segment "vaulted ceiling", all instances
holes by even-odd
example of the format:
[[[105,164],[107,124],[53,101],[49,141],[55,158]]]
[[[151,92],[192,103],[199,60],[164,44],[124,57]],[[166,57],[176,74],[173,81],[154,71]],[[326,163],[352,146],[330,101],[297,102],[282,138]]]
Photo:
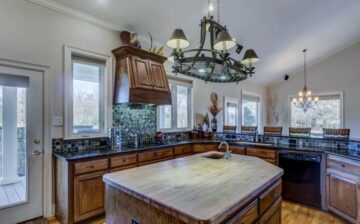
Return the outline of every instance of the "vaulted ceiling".
[[[256,66],[256,73],[252,79],[258,83],[269,84],[279,79],[285,74],[300,71],[303,63],[302,49],[308,48],[308,62],[313,63],[333,54],[350,45],[360,41],[360,0],[223,0],[220,4],[220,23],[228,27],[233,37],[246,48],[254,48],[258,54],[261,60]],[[199,25],[201,18],[207,14],[207,8],[208,0],[85,0],[53,0],[67,6],[137,33],[146,35],[149,31],[158,42],[166,43],[174,28],[183,28],[192,47],[196,47],[199,42]],[[243,51],[237,58],[242,58]]]

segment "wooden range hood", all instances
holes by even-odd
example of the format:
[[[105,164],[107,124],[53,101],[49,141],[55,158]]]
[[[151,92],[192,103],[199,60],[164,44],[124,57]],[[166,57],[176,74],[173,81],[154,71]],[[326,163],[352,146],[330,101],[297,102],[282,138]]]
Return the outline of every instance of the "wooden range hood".
[[[122,46],[112,51],[116,58],[116,68],[113,104],[126,103],[137,103],[146,104],[167,105],[171,105],[171,93],[163,64],[166,59],[165,57],[151,53],[147,51],[130,46]]]

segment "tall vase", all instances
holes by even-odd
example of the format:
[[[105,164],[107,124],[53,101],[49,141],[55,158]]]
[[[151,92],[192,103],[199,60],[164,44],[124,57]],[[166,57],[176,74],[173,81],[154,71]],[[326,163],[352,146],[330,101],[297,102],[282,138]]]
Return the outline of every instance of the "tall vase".
[[[217,121],[215,117],[213,117],[213,119],[211,121],[211,128],[213,132],[216,132],[217,130]]]

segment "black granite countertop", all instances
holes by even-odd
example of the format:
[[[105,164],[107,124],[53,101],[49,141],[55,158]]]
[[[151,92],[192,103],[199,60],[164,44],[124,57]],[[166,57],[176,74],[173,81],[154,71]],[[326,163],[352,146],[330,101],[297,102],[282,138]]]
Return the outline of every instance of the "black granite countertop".
[[[196,143],[204,144],[209,143],[220,143],[221,140],[210,140],[188,140],[178,141],[166,142],[159,144],[145,145],[141,145],[136,148],[133,146],[125,146],[116,148],[106,147],[97,148],[89,150],[76,151],[66,152],[53,152],[53,155],[59,158],[64,159],[68,161],[76,160],[93,158],[132,152],[136,152],[154,149],[185,144]],[[312,147],[301,146],[297,145],[281,144],[268,144],[249,142],[227,141],[230,145],[247,146],[260,146],[264,148],[269,148],[287,151],[298,152],[325,153],[342,156],[348,158],[360,160],[360,151],[352,151],[345,148],[334,148]]]

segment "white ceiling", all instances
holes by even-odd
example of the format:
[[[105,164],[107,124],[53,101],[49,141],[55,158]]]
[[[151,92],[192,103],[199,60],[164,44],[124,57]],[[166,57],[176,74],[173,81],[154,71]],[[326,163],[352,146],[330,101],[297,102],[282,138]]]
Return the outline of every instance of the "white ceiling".
[[[228,27],[233,37],[246,48],[254,48],[261,60],[256,66],[256,73],[252,79],[258,83],[269,84],[278,80],[285,74],[301,71],[303,62],[302,49],[307,48],[309,62],[314,63],[350,45],[360,41],[360,0],[355,0],[222,0],[220,6],[220,23]],[[165,43],[174,29],[178,27],[184,30],[193,47],[197,46],[199,42],[199,25],[201,18],[207,14],[207,0],[93,0],[54,0],[57,2],[129,30],[145,35],[150,32],[154,38],[160,42]],[[237,56],[240,60],[244,52]]]

